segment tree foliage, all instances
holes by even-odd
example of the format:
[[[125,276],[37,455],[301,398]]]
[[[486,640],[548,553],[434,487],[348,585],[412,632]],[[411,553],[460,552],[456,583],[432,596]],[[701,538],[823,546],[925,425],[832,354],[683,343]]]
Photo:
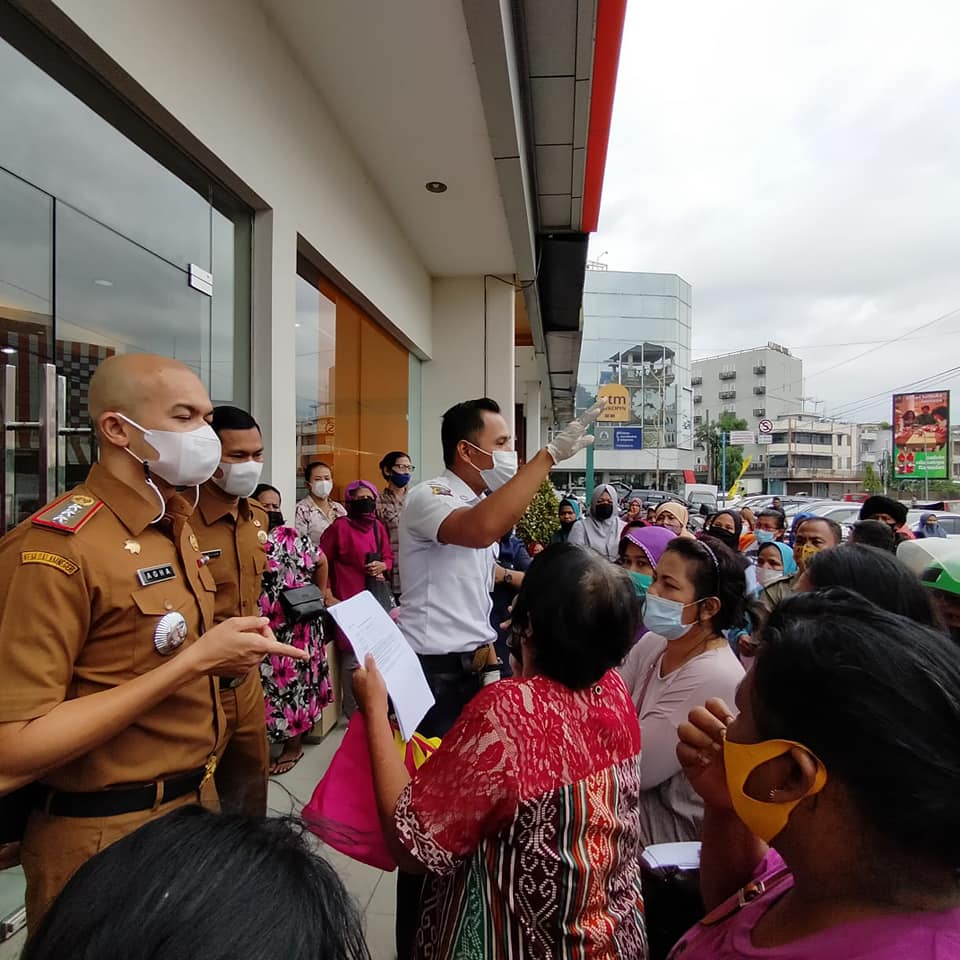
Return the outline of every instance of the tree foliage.
[[[537,542],[547,545],[559,528],[558,512],[559,508],[559,500],[549,478],[543,481],[517,525],[517,535],[528,544]]]
[[[865,492],[872,494],[882,493],[883,489],[883,483],[881,477],[879,476],[872,463],[865,463],[862,485]]]
[[[723,474],[721,457],[723,448],[721,434],[737,430],[748,430],[747,420],[736,417],[734,413],[725,412],[716,420],[698,427],[696,431],[696,440],[706,447],[712,482],[720,486],[723,480]],[[728,489],[741,471],[743,460],[743,447],[727,444],[726,449],[726,482]]]

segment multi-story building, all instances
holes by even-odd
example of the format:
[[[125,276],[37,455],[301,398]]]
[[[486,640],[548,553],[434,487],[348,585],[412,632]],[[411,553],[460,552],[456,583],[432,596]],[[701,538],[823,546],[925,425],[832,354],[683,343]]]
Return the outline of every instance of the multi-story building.
[[[888,474],[892,452],[892,431],[889,423],[875,422],[859,424],[857,433],[858,447],[858,468],[862,474],[869,464],[881,479]]]
[[[803,375],[803,361],[779,344],[769,342],[764,346],[697,360],[692,363],[692,380],[695,428],[717,420],[724,412],[746,421],[748,429],[757,434],[760,421],[766,419],[775,420],[782,415],[802,413]],[[744,446],[744,455],[751,456],[751,463],[745,476],[747,489],[760,490],[765,473],[768,446],[755,444]],[[705,446],[697,445],[695,467],[700,479],[705,479],[708,459]]]
[[[592,405],[601,392],[623,399],[618,420],[597,425],[594,460],[597,482],[619,480],[632,487],[682,485],[682,471],[692,467],[693,449],[692,396],[690,362],[692,319],[692,288],[678,275],[613,271],[600,268],[586,271],[583,299],[583,331],[574,405],[578,413]],[[582,453],[555,474],[554,483],[568,489],[582,483],[587,455]]]
[[[764,471],[768,490],[773,493],[786,494],[804,494],[827,499],[840,499],[846,493],[858,490],[861,484],[858,437],[859,425],[821,419],[815,415],[802,414],[781,416],[775,420],[771,443],[768,447]]]

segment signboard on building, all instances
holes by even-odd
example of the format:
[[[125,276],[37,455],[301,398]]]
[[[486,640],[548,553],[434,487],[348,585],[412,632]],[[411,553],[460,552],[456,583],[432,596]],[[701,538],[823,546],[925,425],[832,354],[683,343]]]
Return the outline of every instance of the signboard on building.
[[[617,450],[642,450],[642,427],[613,427],[613,448]]]
[[[893,433],[893,468],[895,477],[906,479],[948,479],[950,474],[949,437],[949,391],[930,391],[919,393],[894,394],[893,399],[892,429]]]
[[[625,423],[631,421],[631,397],[629,389],[620,384],[605,384],[599,387],[597,396],[598,400],[605,397],[608,401],[608,406],[597,420],[601,423]]]

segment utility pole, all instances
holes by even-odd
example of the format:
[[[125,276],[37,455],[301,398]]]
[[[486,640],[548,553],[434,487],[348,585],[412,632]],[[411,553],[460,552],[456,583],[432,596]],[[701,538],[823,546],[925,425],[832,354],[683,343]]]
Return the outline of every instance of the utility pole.
[[[721,492],[725,499],[727,487],[726,482],[727,478],[726,459],[727,431],[721,431],[721,465],[722,477]]]

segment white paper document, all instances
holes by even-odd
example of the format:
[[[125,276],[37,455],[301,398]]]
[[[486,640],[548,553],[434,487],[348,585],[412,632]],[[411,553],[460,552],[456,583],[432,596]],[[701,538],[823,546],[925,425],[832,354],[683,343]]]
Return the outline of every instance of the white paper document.
[[[401,733],[405,741],[410,740],[418,725],[435,701],[417,657],[395,623],[369,591],[364,591],[351,598],[340,602],[327,609],[329,613],[348,639],[361,665],[368,654],[372,654],[383,677],[394,708]]]

